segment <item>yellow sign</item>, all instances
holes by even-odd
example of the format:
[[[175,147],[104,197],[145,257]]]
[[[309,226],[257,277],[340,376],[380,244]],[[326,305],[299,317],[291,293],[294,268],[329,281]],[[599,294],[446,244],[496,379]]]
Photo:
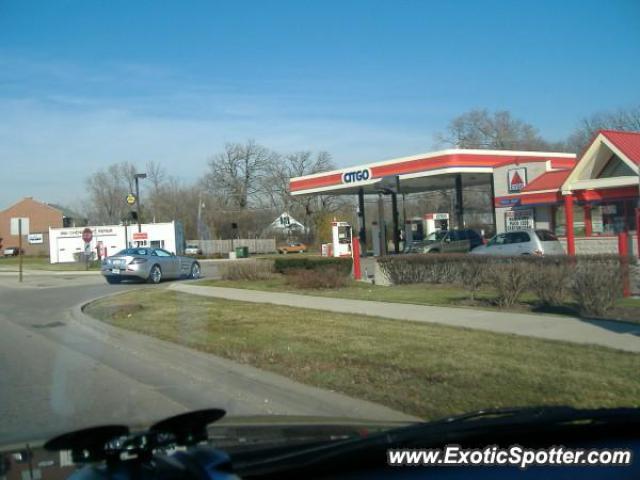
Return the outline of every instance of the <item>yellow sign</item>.
[[[136,198],[135,195],[132,194],[128,194],[126,198],[126,201],[128,205],[132,205],[136,202]]]

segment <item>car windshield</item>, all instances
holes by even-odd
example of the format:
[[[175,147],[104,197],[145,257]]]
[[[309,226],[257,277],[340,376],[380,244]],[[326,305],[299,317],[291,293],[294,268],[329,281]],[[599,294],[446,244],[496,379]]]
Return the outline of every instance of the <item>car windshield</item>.
[[[129,249],[124,249],[118,252],[116,255],[121,256],[142,255],[149,255],[150,253],[151,252],[147,249],[141,248],[127,248]]]
[[[544,242],[549,241],[557,241],[558,239],[556,235],[551,232],[547,230],[536,230],[535,232],[537,236],[540,240]]]
[[[640,277],[638,227],[640,134],[640,0],[568,2],[336,0],[208,1],[2,0],[0,10],[0,446],[39,443],[53,435],[94,425],[149,425],[170,415],[211,407],[225,410],[226,435],[241,435],[233,428],[245,421],[247,449],[258,436],[289,441],[285,425],[313,425],[329,439],[343,439],[336,424],[383,428],[488,409],[562,405],[579,408],[640,407]],[[36,456],[20,464],[0,449],[0,478],[47,478],[46,468]],[[4,472],[6,458],[15,469]]]

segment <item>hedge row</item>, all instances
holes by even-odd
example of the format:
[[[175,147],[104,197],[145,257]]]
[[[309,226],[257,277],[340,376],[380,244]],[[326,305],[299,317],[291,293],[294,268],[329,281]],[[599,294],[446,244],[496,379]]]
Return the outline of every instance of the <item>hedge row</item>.
[[[292,270],[318,270],[325,269],[329,267],[335,268],[338,272],[348,276],[352,271],[352,258],[322,257],[287,257],[285,258],[276,258],[274,261],[274,268],[277,273],[285,273]]]
[[[408,255],[383,257],[378,260],[380,267],[394,284],[426,283],[431,284],[458,284],[468,291],[472,299],[481,287],[494,287],[498,293],[497,302],[503,306],[513,305],[525,291],[533,292],[542,304],[549,306],[561,306],[572,300],[576,302],[582,314],[600,316],[609,310],[622,295],[622,280],[628,273],[629,261],[616,255],[534,257],[536,256],[495,257],[460,254],[441,255]]]

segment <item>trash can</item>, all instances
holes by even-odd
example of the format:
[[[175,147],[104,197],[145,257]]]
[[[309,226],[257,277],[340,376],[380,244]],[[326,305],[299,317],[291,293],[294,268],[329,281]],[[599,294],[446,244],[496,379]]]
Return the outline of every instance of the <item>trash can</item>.
[[[249,254],[249,250],[248,247],[244,246],[242,247],[237,247],[235,248],[236,258],[248,258]]]

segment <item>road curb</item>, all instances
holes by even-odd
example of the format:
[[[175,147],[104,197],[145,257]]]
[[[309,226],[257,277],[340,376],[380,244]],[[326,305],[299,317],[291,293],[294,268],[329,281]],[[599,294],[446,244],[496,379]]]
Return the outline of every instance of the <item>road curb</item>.
[[[75,275],[79,276],[90,275],[96,275],[100,274],[100,270],[90,270],[88,271],[80,270],[23,270],[23,275],[48,276],[54,276]],[[17,276],[19,272],[18,270],[6,270],[0,269],[0,276]]]
[[[144,347],[156,351],[170,351],[184,358],[192,358],[200,364],[205,363],[218,370],[241,378],[249,385],[257,383],[265,390],[280,394],[287,392],[293,397],[305,402],[313,402],[318,404],[320,408],[325,410],[338,409],[347,413],[344,417],[351,419],[367,419],[373,421],[384,420],[418,422],[424,420],[366,400],[355,399],[344,394],[300,383],[281,375],[251,366],[242,364],[208,353],[196,350],[177,344],[105,323],[85,313],[84,308],[97,300],[111,297],[124,293],[120,291],[107,295],[103,295],[77,305],[71,309],[72,320],[86,328],[90,328],[102,335],[108,336],[112,338],[133,339]]]

